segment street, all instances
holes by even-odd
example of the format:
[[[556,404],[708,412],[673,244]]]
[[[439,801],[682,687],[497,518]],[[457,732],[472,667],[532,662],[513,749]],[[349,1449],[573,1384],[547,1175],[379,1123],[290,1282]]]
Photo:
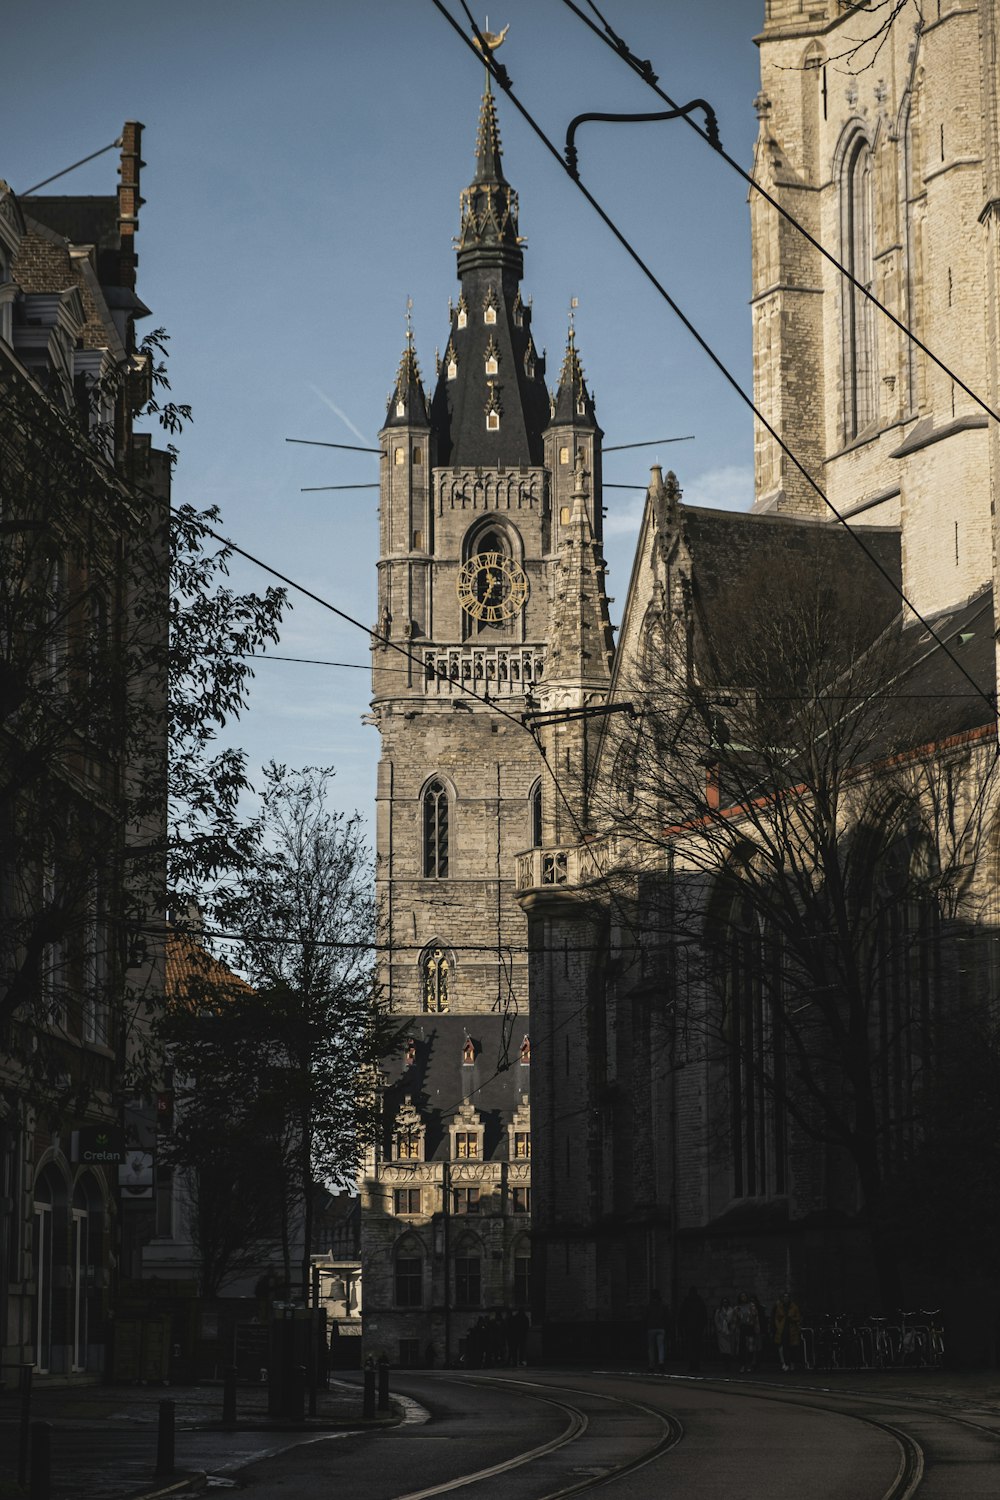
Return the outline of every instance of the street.
[[[616,1495],[632,1500],[672,1493],[694,1500],[798,1500],[805,1495],[820,1500],[975,1500],[996,1495],[1000,1452],[1000,1413],[924,1397],[919,1386],[900,1392],[858,1389],[824,1390],[819,1383],[799,1386],[578,1373],[511,1372],[473,1375],[446,1372],[395,1376],[392,1387],[431,1414],[374,1436],[345,1437],[333,1448],[318,1442],[246,1466],[237,1477],[254,1500],[326,1500],[332,1486],[351,1500],[417,1500],[461,1488],[480,1500],[544,1500],[613,1484]]]

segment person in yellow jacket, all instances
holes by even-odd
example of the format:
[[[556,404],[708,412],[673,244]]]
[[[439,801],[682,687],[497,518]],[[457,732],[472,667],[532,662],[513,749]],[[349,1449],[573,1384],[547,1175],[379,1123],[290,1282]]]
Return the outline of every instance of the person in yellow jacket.
[[[801,1312],[790,1291],[786,1290],[776,1300],[772,1314],[772,1323],[774,1342],[778,1352],[782,1370],[786,1372],[799,1363],[801,1343]]]

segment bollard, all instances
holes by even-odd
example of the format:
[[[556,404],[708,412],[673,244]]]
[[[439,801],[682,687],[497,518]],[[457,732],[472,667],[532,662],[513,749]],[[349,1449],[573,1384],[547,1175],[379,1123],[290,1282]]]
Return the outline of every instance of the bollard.
[[[31,1424],[30,1435],[30,1473],[29,1500],[50,1500],[51,1490],[51,1440],[52,1428],[49,1422],[36,1422]]]
[[[17,1482],[23,1488],[27,1483],[29,1456],[30,1420],[33,1367],[27,1364],[21,1366],[19,1377],[20,1413]]]
[[[388,1412],[390,1408],[389,1397],[389,1368],[387,1359],[384,1355],[379,1358],[377,1365],[378,1397],[377,1405],[380,1412]]]
[[[160,1400],[157,1436],[157,1456],[155,1476],[173,1476],[175,1469],[175,1402],[171,1399]]]
[[[374,1419],[376,1410],[375,1369],[370,1358],[366,1363],[364,1371],[363,1402],[363,1419]]]
[[[237,1392],[237,1369],[234,1365],[225,1369],[224,1373],[222,1422],[224,1426],[235,1426],[236,1422]]]

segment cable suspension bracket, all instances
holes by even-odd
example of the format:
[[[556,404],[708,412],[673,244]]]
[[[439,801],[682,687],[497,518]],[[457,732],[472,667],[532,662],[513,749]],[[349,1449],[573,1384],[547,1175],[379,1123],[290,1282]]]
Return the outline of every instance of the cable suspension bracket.
[[[575,140],[576,131],[581,124],[592,121],[612,123],[639,123],[675,120],[681,118],[688,119],[692,110],[701,110],[705,118],[705,133],[710,143],[717,149],[721,150],[721,143],[715,111],[705,99],[697,98],[683,106],[663,112],[629,113],[611,113],[595,112],[580,114],[571,121],[567,131],[564,155],[567,168],[574,179],[579,181],[578,152]]]

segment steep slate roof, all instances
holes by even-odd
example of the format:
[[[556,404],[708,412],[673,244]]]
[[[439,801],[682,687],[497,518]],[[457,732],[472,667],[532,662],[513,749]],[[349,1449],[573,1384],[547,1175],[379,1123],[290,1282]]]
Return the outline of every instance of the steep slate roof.
[[[519,1062],[520,1045],[527,1026],[517,1022],[509,1029],[507,1055],[510,1066],[497,1074],[503,1053],[503,1018],[496,1014],[467,1016],[444,1014],[420,1014],[404,1031],[415,1043],[415,1061],[408,1067],[404,1058],[394,1059],[388,1066],[389,1080],[385,1091],[386,1149],[396,1115],[405,1098],[410,1097],[426,1126],[426,1160],[448,1159],[448,1124],[466,1098],[481,1113],[484,1129],[484,1161],[500,1155],[504,1131],[529,1088],[530,1065]],[[470,1066],[462,1062],[465,1038],[471,1037],[475,1050],[475,1060]]]
[[[458,467],[542,464],[542,433],[549,420],[549,399],[544,380],[544,362],[535,349],[531,333],[531,309],[523,303],[518,286],[523,272],[522,239],[517,229],[517,195],[505,179],[495,105],[487,76],[477,135],[475,177],[461,197],[461,223],[456,263],[462,287],[461,300],[453,310],[445,358],[441,366],[432,406],[432,424],[436,432],[438,463]],[[499,412],[499,429],[487,430],[487,410]],[[496,358],[496,374],[486,374],[487,358]],[[484,314],[490,305],[496,320],[486,324]],[[456,378],[449,379],[449,363],[455,358]]]

